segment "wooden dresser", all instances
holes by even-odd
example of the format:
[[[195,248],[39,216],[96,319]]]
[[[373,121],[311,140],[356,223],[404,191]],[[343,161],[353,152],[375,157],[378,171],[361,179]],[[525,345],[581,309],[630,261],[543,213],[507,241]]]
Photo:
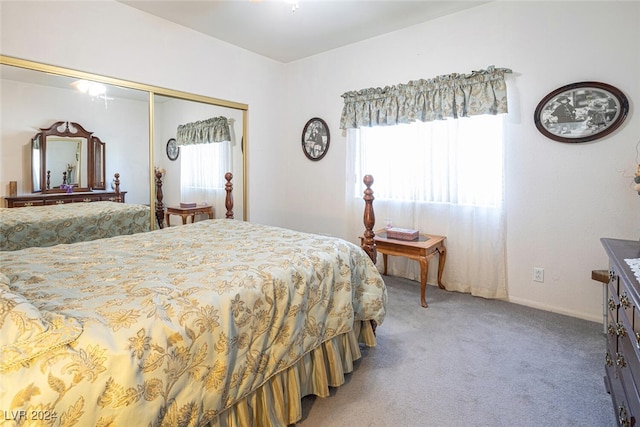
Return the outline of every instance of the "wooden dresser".
[[[8,208],[24,207],[31,206],[39,206],[56,204],[90,202],[103,201],[118,201],[117,193],[114,191],[103,191],[95,190],[90,192],[78,192],[68,193],[64,192],[58,193],[37,193],[25,195],[13,196],[6,196],[5,199]],[[125,199],[126,191],[120,191],[120,202],[124,203]]]
[[[608,315],[606,328],[607,332],[607,338],[605,358],[605,386],[610,394],[619,426],[635,426],[640,424],[640,397],[638,387],[640,383],[640,284],[625,259],[635,259],[640,258],[640,242],[635,241],[612,239],[600,239],[609,257],[609,282],[607,286],[607,299]]]

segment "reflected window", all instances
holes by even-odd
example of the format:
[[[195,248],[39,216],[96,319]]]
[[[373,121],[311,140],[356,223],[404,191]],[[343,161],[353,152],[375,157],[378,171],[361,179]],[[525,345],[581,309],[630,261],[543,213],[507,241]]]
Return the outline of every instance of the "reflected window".
[[[229,141],[219,143],[197,144],[184,145],[180,147],[180,189],[182,201],[211,204],[215,204],[218,199],[225,196],[225,181],[224,176],[227,171],[231,170],[232,161],[231,146]]]

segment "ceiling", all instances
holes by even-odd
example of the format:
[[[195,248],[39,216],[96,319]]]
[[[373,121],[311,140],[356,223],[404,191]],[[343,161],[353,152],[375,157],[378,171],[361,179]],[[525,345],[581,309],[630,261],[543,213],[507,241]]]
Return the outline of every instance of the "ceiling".
[[[193,1],[117,0],[124,4],[283,63],[287,63],[343,46],[404,28],[488,2],[477,0],[468,1],[450,0],[446,1],[424,0],[397,1],[367,0],[297,0],[298,7],[294,12],[290,0],[201,0]]]

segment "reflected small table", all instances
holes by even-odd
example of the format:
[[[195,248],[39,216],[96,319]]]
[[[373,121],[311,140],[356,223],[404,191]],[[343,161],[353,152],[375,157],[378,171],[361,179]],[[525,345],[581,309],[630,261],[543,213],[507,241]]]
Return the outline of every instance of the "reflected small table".
[[[420,298],[422,307],[428,307],[425,296],[426,290],[429,262],[434,255],[439,254],[439,258],[437,278],[438,286],[442,289],[446,289],[442,282],[442,275],[446,259],[446,248],[444,244],[446,237],[426,234],[420,234],[418,240],[408,241],[387,238],[386,230],[377,230],[374,239],[376,246],[376,250],[383,254],[384,269],[383,274],[387,275],[387,255],[403,256],[420,262]]]
[[[171,207],[167,207],[165,214],[165,219],[167,227],[170,227],[170,215],[177,215],[181,216],[183,225],[187,223],[187,218],[191,216],[191,223],[195,222],[195,216],[201,214],[208,215],[209,219],[213,219],[214,217],[213,206],[208,205],[195,206],[197,207],[184,208],[177,206]]]

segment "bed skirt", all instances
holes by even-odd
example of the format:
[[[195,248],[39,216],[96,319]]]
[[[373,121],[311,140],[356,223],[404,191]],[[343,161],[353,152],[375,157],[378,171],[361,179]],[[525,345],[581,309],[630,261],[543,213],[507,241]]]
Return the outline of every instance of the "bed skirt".
[[[376,345],[375,335],[370,321],[358,321],[351,332],[340,335],[324,343],[305,355],[292,366],[273,376],[250,395],[242,399],[219,415],[208,424],[211,427],[240,427],[253,426],[258,427],[287,426],[298,422],[302,416],[301,398],[308,395],[323,397],[329,397],[329,387],[338,387],[345,383],[345,375],[353,371],[353,362],[361,357],[359,342],[371,348]]]

